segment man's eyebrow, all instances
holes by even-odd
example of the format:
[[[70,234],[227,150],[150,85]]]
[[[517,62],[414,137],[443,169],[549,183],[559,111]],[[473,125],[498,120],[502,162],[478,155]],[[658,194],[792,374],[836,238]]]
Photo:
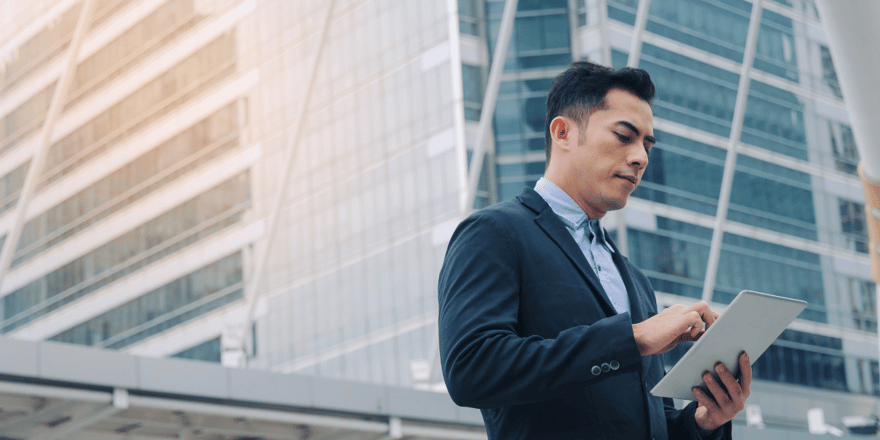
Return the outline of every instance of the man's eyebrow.
[[[624,125],[625,126],[635,133],[637,136],[640,135],[640,131],[631,123],[627,121],[618,121],[618,124]],[[651,135],[644,136],[646,141],[651,143],[652,144],[656,143],[656,141],[655,137]]]

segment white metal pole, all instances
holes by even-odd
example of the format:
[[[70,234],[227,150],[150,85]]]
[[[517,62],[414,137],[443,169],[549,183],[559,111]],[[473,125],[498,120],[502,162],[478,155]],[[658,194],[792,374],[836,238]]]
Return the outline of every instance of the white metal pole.
[[[609,67],[612,63],[610,43],[608,35],[609,31],[608,26],[609,21],[607,0],[598,0],[599,14],[599,27],[601,38],[601,54],[602,58],[601,63]]]
[[[15,210],[13,223],[6,236],[0,255],[0,292],[2,292],[3,282],[12,262],[26,218],[26,212],[41,176],[52,140],[55,124],[62,111],[69,87],[75,72],[80,49],[91,20],[94,0],[84,0],[82,4],[76,27],[74,31],[68,51],[68,56],[57,82],[46,118],[40,134],[40,147],[31,159]]]
[[[294,132],[294,137],[290,147],[286,152],[282,168],[283,172],[279,177],[278,191],[271,205],[271,211],[267,219],[267,234],[262,248],[257,253],[252,278],[246,287],[245,293],[247,297],[246,317],[241,333],[240,349],[244,352],[248,335],[252,335],[251,328],[253,323],[256,305],[265,275],[265,265],[269,251],[277,233],[279,215],[284,202],[292,173],[293,165],[303,133],[308,111],[322,56],[325,52],[324,47],[335,6],[336,0],[331,0],[328,5],[310,74],[308,85],[306,89],[305,96],[301,102],[299,117]],[[242,359],[246,362],[246,354]]]
[[[651,0],[640,0],[638,8],[631,41],[630,49],[628,57],[627,66],[632,67],[638,67],[640,58],[644,32],[646,25],[651,2]]]
[[[646,26],[651,0],[641,0],[638,7],[636,19],[631,39],[631,43],[628,57],[627,66],[635,68],[639,65],[644,32]],[[627,225],[626,221],[627,217],[627,208],[625,207],[617,212],[617,240],[618,248],[624,256],[629,256],[628,247]]]
[[[512,33],[518,0],[506,0],[503,12],[502,18],[484,98],[472,156],[468,174],[468,183],[464,204],[461,208],[462,218],[472,211],[482,169],[486,146],[485,138],[488,132],[494,113],[501,77],[506,59],[507,50]]]
[[[753,63],[760,26],[762,11],[762,0],[754,0],[753,4],[740,76],[725,164],[717,209],[702,295],[702,300],[708,302],[712,300],[721,248],[723,235],[723,229],[728,210],[737,157],[737,149],[740,139],[749,90],[751,69]]]

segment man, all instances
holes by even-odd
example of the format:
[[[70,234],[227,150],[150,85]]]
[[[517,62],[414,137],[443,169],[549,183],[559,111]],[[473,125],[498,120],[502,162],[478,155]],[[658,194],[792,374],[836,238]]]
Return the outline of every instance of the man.
[[[718,315],[703,301],[688,307],[677,305],[658,312],[654,293],[647,278],[623,257],[598,222],[607,212],[623,208],[642,177],[654,139],[651,106],[654,87],[647,72],[637,68],[614,70],[581,61],[555,79],[548,94],[545,136],[548,160],[545,176],[532,188],[526,188],[517,198],[474,213],[460,224],[450,241],[439,282],[441,360],[449,394],[458,405],[481,408],[490,439],[707,439],[730,438],[730,419],[744,407],[751,379],[750,363],[744,352],[740,359],[741,377],[739,381],[721,365],[703,377],[712,396],[694,388],[696,402],[676,411],[671,400],[650,396],[649,391],[665,373],[660,355],[680,342],[697,339]]]

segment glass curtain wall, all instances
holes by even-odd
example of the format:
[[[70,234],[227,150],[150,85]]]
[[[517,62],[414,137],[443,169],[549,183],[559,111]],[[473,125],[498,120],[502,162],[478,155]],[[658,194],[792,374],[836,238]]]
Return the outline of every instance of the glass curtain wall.
[[[3,293],[0,333],[14,333],[57,318],[58,312],[92,298],[96,293],[112,293],[121,283],[241,223],[252,208],[252,174],[247,168],[168,208],[160,208],[153,199],[174,190],[181,181],[216,165],[242,149],[248,109],[245,98],[226,100],[201,119],[164,138],[154,138],[157,129],[172,115],[213,93],[241,73],[239,39],[234,28],[194,45],[194,34],[204,29],[198,27],[226,10],[223,5],[187,0],[170,0],[151,5],[133,0],[101,0],[94,2],[91,22],[86,27],[85,41],[94,42],[95,35],[113,35],[93,48],[69,73],[73,77],[58,120],[67,132],[51,142],[36,193],[27,201],[18,200],[30,160],[0,176],[0,217],[11,216],[18,204],[45,199],[56,193],[69,193],[26,218],[18,242],[0,244],[17,246],[7,275],[20,280],[22,271],[31,275]],[[218,254],[211,263],[115,308],[79,322],[65,323],[69,328],[48,339],[109,348],[124,348],[242,299],[243,252]],[[69,49],[83,2],[75,2],[3,58],[0,73],[0,103],[11,110],[0,116],[0,160],[34,154],[59,77],[67,73],[50,67],[58,65]],[[105,237],[101,230],[136,209],[143,214],[115,236]],[[149,78],[150,62],[176,56],[181,59]],[[65,257],[58,252],[84,240],[95,248]],[[197,346],[180,357],[215,359],[211,349]],[[110,161],[135,144],[144,152],[123,163]],[[134,84],[125,95],[107,97],[106,91],[121,84]],[[71,124],[78,114],[95,110],[94,115],[81,123]],[[122,23],[122,13],[140,18]],[[16,105],[7,105],[5,99],[19,99]],[[84,168],[99,175],[83,176]]]
[[[867,266],[867,231],[864,222],[864,200],[854,171],[858,158],[849,124],[828,107],[844,108],[827,44],[808,30],[818,17],[808,3],[767,5],[762,12],[735,168],[712,301],[726,305],[743,288],[805,300],[810,304],[799,319],[824,326],[825,333],[842,335],[841,328],[865,331],[865,337],[876,339],[876,301]],[[657,141],[642,182],[630,202],[643,218],[625,227],[629,259],[646,273],[659,294],[701,299],[717,210],[746,42],[753,2],[741,0],[676,0],[651,2],[638,65],[650,72],[658,90],[653,106]],[[607,43],[614,68],[626,66],[630,42],[623,38],[595,41],[596,33],[628,33],[634,24],[639,0],[609,0],[578,2],[520,2],[494,117],[495,186],[500,200],[512,198],[543,175],[545,98],[551,79],[573,60],[588,58]],[[873,394],[877,385],[870,372],[877,353],[849,349],[845,339],[790,330],[755,365],[759,379],[833,390]],[[484,1],[489,54],[494,46],[504,1]],[[667,356],[670,366],[682,355],[680,350]],[[468,2],[467,11],[479,8],[482,2]],[[585,47],[572,47],[572,40]]]

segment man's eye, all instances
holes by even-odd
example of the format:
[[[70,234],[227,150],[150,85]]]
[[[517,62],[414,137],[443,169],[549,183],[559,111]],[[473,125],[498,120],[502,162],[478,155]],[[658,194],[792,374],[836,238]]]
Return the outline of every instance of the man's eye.
[[[617,137],[623,142],[626,143],[630,142],[631,138],[628,136],[623,135],[618,133],[616,133]]]

